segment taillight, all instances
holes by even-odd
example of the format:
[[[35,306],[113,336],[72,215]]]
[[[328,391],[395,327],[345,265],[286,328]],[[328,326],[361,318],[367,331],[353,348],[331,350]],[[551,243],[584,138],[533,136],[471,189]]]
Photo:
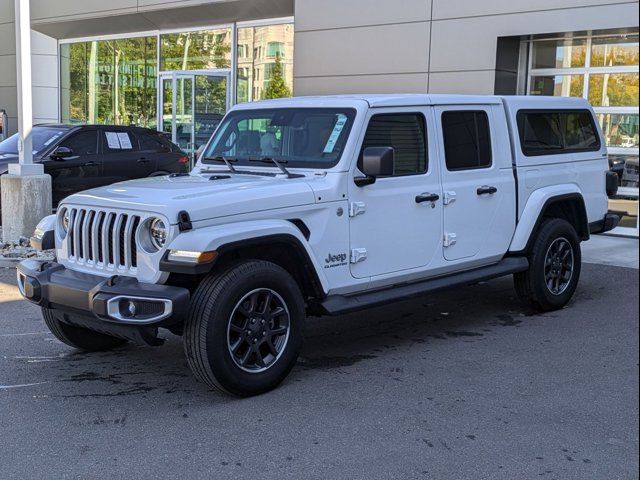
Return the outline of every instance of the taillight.
[[[189,162],[189,158],[187,156],[183,156],[178,159],[178,163],[185,164]]]

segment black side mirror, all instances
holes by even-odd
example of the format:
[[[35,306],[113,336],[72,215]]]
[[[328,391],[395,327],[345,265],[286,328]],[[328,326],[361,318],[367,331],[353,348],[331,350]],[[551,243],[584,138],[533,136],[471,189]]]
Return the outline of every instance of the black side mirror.
[[[394,149],[391,147],[368,147],[363,152],[361,169],[365,175],[364,177],[358,177],[354,179],[357,186],[365,186],[375,183],[376,177],[391,176],[394,172]]]
[[[55,160],[60,160],[71,157],[73,156],[73,152],[70,148],[62,146],[58,146],[50,155],[50,157]]]

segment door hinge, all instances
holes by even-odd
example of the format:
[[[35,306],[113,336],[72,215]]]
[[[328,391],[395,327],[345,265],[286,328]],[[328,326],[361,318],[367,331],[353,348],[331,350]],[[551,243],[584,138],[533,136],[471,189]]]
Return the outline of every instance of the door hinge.
[[[350,262],[353,264],[363,261],[367,258],[367,250],[364,248],[353,248],[355,249],[351,249]]]
[[[365,214],[366,206],[364,202],[352,202],[349,206],[349,217],[354,217],[361,214]]]
[[[447,233],[444,235],[444,239],[443,243],[444,247],[449,247],[457,243],[457,235],[454,233]]]
[[[453,203],[456,201],[456,192],[454,191],[445,191],[443,197],[443,204],[446,205]]]

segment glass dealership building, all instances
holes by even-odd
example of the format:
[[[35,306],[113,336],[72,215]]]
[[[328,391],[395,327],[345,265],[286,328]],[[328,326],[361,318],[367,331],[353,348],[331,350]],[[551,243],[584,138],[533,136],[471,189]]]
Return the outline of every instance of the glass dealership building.
[[[637,235],[639,118],[638,111],[638,2],[607,0],[536,0],[470,2],[466,0],[268,0],[113,0],[108,3],[97,0],[32,0],[34,116],[35,122],[134,124],[165,131],[186,151],[194,152],[205,142],[226,110],[234,103],[293,95],[394,92],[555,95],[586,97],[594,107],[608,143],[611,163],[621,178],[620,196],[611,200],[611,209],[624,213],[622,232]],[[12,38],[12,2],[2,2],[0,9],[0,109],[5,109],[9,120],[8,131],[15,129],[15,45]]]

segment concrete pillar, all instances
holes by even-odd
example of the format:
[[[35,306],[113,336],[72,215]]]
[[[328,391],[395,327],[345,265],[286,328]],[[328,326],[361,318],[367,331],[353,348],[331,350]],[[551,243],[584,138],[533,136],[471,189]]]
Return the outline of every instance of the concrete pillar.
[[[0,178],[0,183],[3,235],[3,242],[18,242],[21,237],[30,237],[40,219],[52,212],[51,187],[51,178],[44,174],[43,164],[33,162],[32,147],[32,126],[33,122],[32,109],[31,52],[30,6],[28,0],[15,0],[15,22],[18,132],[19,136],[18,145],[19,163],[9,165],[9,172]]]
[[[45,174],[23,175],[15,175],[8,173],[0,177],[1,183],[0,188],[1,196],[0,207],[2,211],[2,242],[18,243],[21,237],[31,237],[36,226],[41,219],[52,213],[51,186],[51,177]]]

